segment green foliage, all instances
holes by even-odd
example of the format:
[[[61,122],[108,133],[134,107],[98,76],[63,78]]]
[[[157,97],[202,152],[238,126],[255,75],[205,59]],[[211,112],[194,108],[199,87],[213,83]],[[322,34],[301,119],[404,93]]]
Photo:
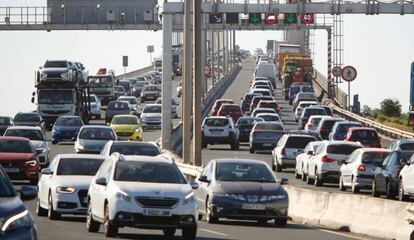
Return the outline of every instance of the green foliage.
[[[361,113],[364,117],[372,117],[373,115],[373,110],[367,105],[363,105]]]
[[[388,117],[400,117],[402,109],[402,105],[400,103],[398,99],[386,98],[388,99],[384,99],[380,104],[380,109],[381,113]]]

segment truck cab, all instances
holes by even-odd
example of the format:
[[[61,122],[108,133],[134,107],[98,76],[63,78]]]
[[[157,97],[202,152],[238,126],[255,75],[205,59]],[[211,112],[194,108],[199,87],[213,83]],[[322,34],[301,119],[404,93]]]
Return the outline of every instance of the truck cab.
[[[90,76],[87,78],[87,82],[90,89],[90,93],[95,95],[100,99],[103,106],[107,105],[108,102],[116,99],[115,94],[114,86],[115,84],[115,78],[113,74],[106,74],[105,72],[105,74]]]

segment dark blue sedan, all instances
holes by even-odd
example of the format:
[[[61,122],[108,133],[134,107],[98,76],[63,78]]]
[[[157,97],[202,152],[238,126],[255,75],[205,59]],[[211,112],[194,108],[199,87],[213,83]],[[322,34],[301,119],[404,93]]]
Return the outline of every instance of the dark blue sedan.
[[[74,141],[78,134],[80,129],[84,124],[82,120],[79,116],[60,116],[56,121],[52,129],[52,144],[56,144],[63,141]]]

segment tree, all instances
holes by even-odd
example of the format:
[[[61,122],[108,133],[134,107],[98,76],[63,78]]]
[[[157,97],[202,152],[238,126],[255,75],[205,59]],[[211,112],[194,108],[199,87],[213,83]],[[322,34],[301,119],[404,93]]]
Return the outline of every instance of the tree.
[[[386,98],[388,99],[384,99],[380,104],[380,109],[382,113],[386,116],[391,117],[400,117],[402,109],[402,105],[400,103],[398,99]]]
[[[363,105],[362,109],[361,114],[366,117],[372,117],[373,113],[373,110],[367,105]]]

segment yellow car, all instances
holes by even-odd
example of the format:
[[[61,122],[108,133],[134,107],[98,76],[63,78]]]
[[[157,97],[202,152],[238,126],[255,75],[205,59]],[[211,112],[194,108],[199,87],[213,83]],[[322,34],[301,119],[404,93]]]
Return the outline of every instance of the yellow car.
[[[114,129],[118,137],[118,138],[138,141],[142,141],[142,128],[139,120],[137,116],[131,115],[117,115],[115,116],[114,116],[110,125],[110,127]]]

